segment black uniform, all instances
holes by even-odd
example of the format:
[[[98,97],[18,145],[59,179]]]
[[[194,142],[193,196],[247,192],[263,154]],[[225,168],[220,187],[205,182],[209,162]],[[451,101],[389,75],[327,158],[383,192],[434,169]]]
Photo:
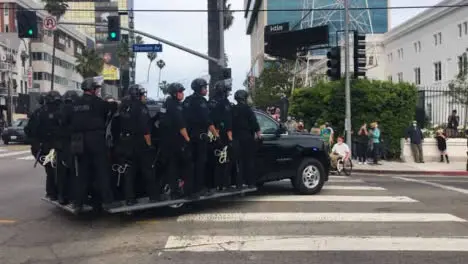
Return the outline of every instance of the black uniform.
[[[83,80],[82,89],[86,92],[74,102],[73,107],[67,119],[72,137],[72,141],[71,152],[76,155],[78,166],[78,175],[76,183],[74,185],[75,199],[74,204],[79,210],[85,202],[92,183],[97,180],[98,191],[105,206],[106,207],[112,207],[113,198],[113,194],[110,187],[110,167],[105,140],[106,119],[112,108],[112,104],[104,101],[95,95],[95,90],[101,87],[91,78]]]
[[[153,154],[151,147],[146,144],[144,136],[150,134],[149,122],[150,118],[148,109],[142,102],[140,98],[142,95],[137,84],[129,88],[130,98],[124,100],[119,107],[117,114],[118,126],[120,131],[115,150],[120,160],[118,165],[123,166],[128,165],[122,180],[124,184],[124,196],[128,205],[136,204],[135,185],[136,177],[139,169],[145,181],[146,191],[151,201],[157,201],[159,194],[156,183],[156,179],[152,169]]]
[[[233,108],[233,137],[235,141],[236,149],[236,155],[239,168],[239,173],[242,177],[244,183],[252,187],[256,184],[255,170],[254,166],[256,146],[255,135],[260,130],[258,122],[254,113],[247,103],[248,94],[245,90],[240,90],[235,93],[235,98],[238,103]]]
[[[231,104],[227,98],[232,88],[223,82],[220,82],[215,85],[215,95],[208,103],[210,111],[210,116],[216,129],[219,131],[220,139],[212,144],[212,151],[209,156],[212,162],[209,162],[211,166],[209,173],[213,173],[213,181],[214,187],[222,190],[231,186],[231,161],[232,143],[228,137],[228,131],[232,131],[232,109]]]
[[[183,115],[183,110],[181,102],[177,98],[177,93],[183,92],[185,89],[181,84],[177,83],[169,84],[168,91],[170,95],[166,100],[160,110],[159,119],[160,137],[161,141],[159,143],[159,156],[165,169],[161,182],[161,186],[169,185],[172,194],[178,195],[176,190],[180,190],[178,183],[178,179],[183,179],[185,184],[184,188],[191,185],[190,180],[191,164],[190,155],[188,147],[188,143],[183,137],[180,132],[186,125]]]
[[[62,125],[63,118],[61,112],[61,95],[56,91],[51,91],[46,95],[45,102],[45,108],[39,114],[39,122],[37,127],[39,143],[41,143],[40,154],[40,160],[45,167],[46,175],[46,196],[52,200],[57,200],[59,194],[58,183],[62,183],[61,182],[57,173],[57,165],[59,158],[57,158],[60,154],[61,149]],[[46,163],[44,159],[53,148],[56,154],[55,158]]]
[[[60,135],[60,146],[57,150],[57,184],[59,195],[59,203],[63,204],[67,204],[73,197],[71,192],[72,188],[73,180],[75,173],[75,166],[73,158],[70,149],[71,141],[71,137],[68,125],[66,127],[65,113],[70,112],[73,102],[77,100],[79,96],[76,91],[67,91],[63,96],[63,103],[60,108],[60,113],[59,115],[61,120]]]
[[[208,141],[207,137],[208,133],[208,127],[214,124],[211,119],[207,101],[203,95],[201,95],[201,91],[207,87],[207,82],[203,79],[195,79],[191,85],[194,93],[186,98],[183,105],[184,111],[184,116],[187,122],[188,131],[191,141],[191,146],[193,162],[194,166],[193,185],[191,185],[191,192],[196,193],[203,194],[206,190],[205,186],[206,182],[205,174],[207,163]]]
[[[40,106],[30,114],[28,123],[25,128],[24,130],[31,144],[31,153],[36,159],[38,161],[40,153],[41,145],[42,145],[40,141],[39,140],[39,129],[38,131],[40,121],[39,119],[41,112],[45,110],[45,100],[46,94],[41,92],[38,102]]]

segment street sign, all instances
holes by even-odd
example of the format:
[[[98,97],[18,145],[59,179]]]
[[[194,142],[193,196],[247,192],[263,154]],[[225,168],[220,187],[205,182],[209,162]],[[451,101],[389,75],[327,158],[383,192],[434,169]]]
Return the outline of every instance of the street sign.
[[[46,31],[47,30],[53,31],[57,29],[57,19],[53,16],[48,16],[44,18],[43,23],[43,27]]]
[[[162,44],[133,44],[132,48],[133,50],[133,52],[162,52]]]
[[[282,23],[270,25],[265,26],[264,32],[268,35],[268,34],[277,33],[288,31],[289,31],[289,22],[284,22],[286,23]]]
[[[32,67],[30,67],[28,68],[27,77],[27,89],[32,89],[33,87],[33,72]]]

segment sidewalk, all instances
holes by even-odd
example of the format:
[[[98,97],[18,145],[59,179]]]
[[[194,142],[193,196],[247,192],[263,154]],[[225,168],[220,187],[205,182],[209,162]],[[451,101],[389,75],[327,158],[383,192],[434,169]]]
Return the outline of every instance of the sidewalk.
[[[401,162],[381,161],[382,165],[357,164],[357,161],[353,161],[353,172],[360,173],[385,174],[401,174],[424,175],[433,175],[456,176],[468,176],[468,171],[466,171],[466,162],[453,162],[449,164],[436,162],[420,163],[415,163],[411,162],[405,163]]]

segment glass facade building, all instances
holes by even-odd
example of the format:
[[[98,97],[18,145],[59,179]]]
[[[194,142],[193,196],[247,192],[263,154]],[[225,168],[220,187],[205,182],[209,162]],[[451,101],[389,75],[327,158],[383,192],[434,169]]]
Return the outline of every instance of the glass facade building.
[[[267,10],[282,9],[301,9],[306,8],[315,10],[309,13],[308,11],[268,11],[267,22],[268,25],[286,22],[290,22],[290,29],[297,25],[301,26],[294,29],[297,29],[318,26],[326,24],[330,26],[331,36],[335,32],[344,29],[345,14],[343,10],[329,10],[331,9],[344,9],[344,0],[267,0]],[[374,34],[385,33],[389,30],[388,9],[362,9],[360,10],[350,10],[350,15],[351,29],[355,29],[363,33]],[[350,0],[350,8],[386,8],[388,5],[388,0]],[[320,11],[316,9],[328,9],[328,10]]]

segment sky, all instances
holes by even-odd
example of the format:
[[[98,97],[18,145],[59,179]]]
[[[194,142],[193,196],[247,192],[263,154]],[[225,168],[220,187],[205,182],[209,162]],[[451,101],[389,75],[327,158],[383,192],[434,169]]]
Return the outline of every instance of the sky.
[[[207,13],[137,12],[135,16],[135,28],[202,53],[207,54]],[[137,65],[136,82],[144,85],[148,91],[149,97],[157,98],[157,86],[159,82],[159,69],[154,63],[161,58],[166,64],[161,73],[161,81],[182,83],[187,89],[187,94],[191,93],[190,84],[192,80],[199,77],[208,78],[208,62],[204,59],[195,56],[167,45],[163,44],[163,52],[158,54],[157,58],[149,70],[149,80],[148,75],[149,60],[145,54],[137,54]],[[233,26],[225,34],[225,48],[229,58],[229,65],[232,69],[233,85],[233,90],[244,89],[243,83],[250,66],[250,36],[246,35],[246,22],[241,11],[234,14],[235,18]],[[207,9],[207,0],[160,0],[154,1],[135,0],[135,9]],[[397,26],[423,10],[424,9],[399,9],[391,10],[391,27]],[[392,6],[428,6],[437,4],[440,0],[389,0]],[[230,0],[233,9],[243,9],[244,0]],[[145,43],[157,43],[156,41],[144,38]]]

